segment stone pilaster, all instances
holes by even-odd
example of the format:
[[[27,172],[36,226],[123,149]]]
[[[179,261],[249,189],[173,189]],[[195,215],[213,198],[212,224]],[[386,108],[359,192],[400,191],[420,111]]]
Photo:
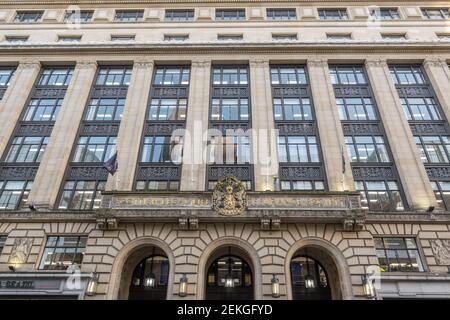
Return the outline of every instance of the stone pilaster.
[[[278,164],[277,145],[274,119],[272,103],[270,73],[270,65],[268,59],[256,59],[250,61],[251,108],[252,124],[252,157],[254,165],[255,191],[259,191],[274,190],[274,179],[278,173]]]
[[[118,160],[118,169],[114,176],[109,175],[106,190],[116,190],[129,191],[133,189],[133,185],[139,154],[141,139],[145,122],[147,108],[152,78],[154,62],[149,60],[135,61],[132,76],[128,90],[127,97],[117,139]]]
[[[193,60],[191,67],[190,87],[189,92],[189,101],[187,111],[186,128],[186,132],[183,149],[183,160],[181,181],[180,188],[183,191],[201,191],[205,190],[206,178],[206,159],[205,157],[207,145],[206,139],[203,139],[203,135],[208,128],[209,117],[211,60]]]
[[[450,121],[450,96],[449,92],[450,84],[450,70],[445,58],[426,58],[423,65],[426,71],[428,77],[436,95],[439,102],[448,121]]]
[[[24,108],[40,70],[40,62],[36,60],[25,60],[20,62],[11,81],[9,88],[6,91],[3,98],[0,102],[0,156],[2,155],[13,132],[16,124],[19,119],[23,109]]]
[[[312,95],[317,121],[317,125],[320,137],[320,141],[325,169],[327,177],[329,190],[334,191],[354,190],[354,185],[352,172],[348,155],[345,146],[344,136],[341,125],[332,83],[331,81],[327,59],[313,58],[308,60],[307,63]],[[345,159],[345,171],[344,169],[342,155]]]
[[[366,66],[367,72],[374,94],[377,104],[380,116],[383,123],[390,146],[395,164],[403,186],[408,204],[412,210],[421,210],[426,209],[431,205],[436,206],[436,200],[423,164],[420,158],[418,149],[416,145],[402,106],[395,86],[391,78],[389,68],[385,59],[366,60]]]
[[[36,187],[32,188],[29,197],[29,202],[34,204],[38,207],[45,208],[53,208],[57,199],[58,194],[70,156],[78,132],[79,124],[82,119],[83,113],[88,100],[91,86],[95,76],[97,65],[95,61],[87,61],[83,60],[78,62],[74,70],[72,78],[66,93],[62,107],[52,131],[51,136],[34,181]]]

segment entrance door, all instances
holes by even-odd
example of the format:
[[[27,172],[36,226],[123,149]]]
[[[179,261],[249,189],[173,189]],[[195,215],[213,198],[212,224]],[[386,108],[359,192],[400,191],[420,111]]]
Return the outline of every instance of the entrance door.
[[[249,300],[253,299],[253,278],[251,269],[244,259],[237,256],[229,255],[221,257],[213,262],[208,269],[206,283],[206,300]]]
[[[291,264],[291,270],[292,288],[293,300],[331,300],[331,291],[327,275],[324,268],[315,260],[307,256],[299,256],[292,259]]]
[[[167,291],[169,272],[169,262],[167,257],[160,255],[153,255],[142,260],[136,267],[133,274],[129,291],[129,300],[165,300],[167,296]]]

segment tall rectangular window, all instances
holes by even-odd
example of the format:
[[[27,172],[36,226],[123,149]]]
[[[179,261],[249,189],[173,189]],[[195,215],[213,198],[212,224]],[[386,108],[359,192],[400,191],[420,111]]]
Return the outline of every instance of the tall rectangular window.
[[[49,137],[47,136],[20,136],[15,138],[11,144],[5,160],[5,162],[9,162],[24,163],[40,162],[43,154],[48,143]]]
[[[26,205],[29,192],[31,189],[33,182],[24,180],[0,180],[0,210],[15,210],[24,207]]]
[[[215,14],[215,20],[218,21],[241,21],[245,20],[246,16],[245,13],[245,9],[216,9]]]
[[[380,266],[380,272],[421,272],[425,271],[415,238],[403,238],[399,237],[391,238],[382,238],[378,237],[374,239],[376,251]]]
[[[325,175],[322,160],[313,104],[306,66],[302,65],[272,65],[270,69],[275,125],[279,131],[278,144],[279,180],[274,187],[284,190],[320,191],[325,189]]]
[[[449,125],[426,74],[420,65],[390,65],[390,71],[391,77],[397,89],[404,112],[409,124],[415,140],[421,158],[426,170],[432,186],[435,192],[438,204],[440,210],[450,210],[450,203],[447,203],[447,186],[450,182],[450,174],[447,173],[450,167],[450,130]]]
[[[180,183],[183,148],[183,136],[174,134],[177,129],[184,129],[188,107],[188,99],[190,76],[190,66],[173,66],[155,66],[147,112],[147,116],[141,148],[139,161],[135,181],[135,189],[155,191],[159,190],[174,191],[179,190]]]
[[[107,171],[102,165],[113,157],[117,152],[116,148],[117,138],[121,118],[124,111],[128,88],[132,72],[132,67],[126,65],[122,66],[118,65],[108,66],[104,65],[98,68],[95,80],[92,86],[89,100],[82,119],[77,140],[73,147],[70,163],[66,171],[64,182],[61,188],[58,208],[64,210],[90,210],[97,209],[101,206],[102,196],[108,175]]]
[[[281,9],[270,8],[266,9],[267,20],[281,21],[288,20],[296,20],[297,18],[296,10],[295,8]]]
[[[165,12],[165,21],[180,22],[194,21],[194,11],[193,9],[181,10],[168,10],[168,8]]]
[[[345,138],[346,149],[350,159],[356,190],[360,191],[362,207],[371,211],[404,211],[404,203],[400,180],[394,163],[382,122],[381,122],[371,88],[363,66],[359,65],[331,65],[330,74],[340,118]]]
[[[73,210],[87,210],[96,209],[100,208],[102,197],[101,192],[105,190],[106,180],[101,180],[97,181],[91,180],[67,180],[64,184],[60,201],[58,208],[64,210],[70,209]]]
[[[251,127],[251,109],[250,96],[249,73],[248,65],[215,65],[212,67],[211,82],[211,93],[209,120],[209,127],[213,133],[208,138],[208,145],[207,188],[211,190],[215,187],[216,183],[226,175],[233,175],[245,184],[243,185],[250,190],[253,188],[253,171],[251,147],[251,138],[247,130]]]
[[[39,269],[44,270],[65,270],[71,266],[74,265],[81,267],[86,247],[87,240],[87,236],[49,236],[47,240],[42,258]]]
[[[4,94],[9,86],[16,69],[15,67],[0,67],[0,100],[3,98]]]
[[[8,143],[6,150],[0,160],[0,210],[21,210],[26,204],[28,195],[51,134],[53,127],[62,104],[73,73],[73,67],[44,67],[41,71],[30,94],[21,116],[21,120],[17,123],[14,131]],[[5,77],[5,81],[10,81]]]

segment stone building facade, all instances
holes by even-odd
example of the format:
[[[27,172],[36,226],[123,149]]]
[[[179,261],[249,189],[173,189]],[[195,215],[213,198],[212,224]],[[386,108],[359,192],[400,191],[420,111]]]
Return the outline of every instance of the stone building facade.
[[[143,299],[347,299],[450,298],[450,94],[450,6],[440,1],[324,1],[136,1],[128,0],[90,1],[14,1],[0,0],[0,243],[0,298],[8,298]]]

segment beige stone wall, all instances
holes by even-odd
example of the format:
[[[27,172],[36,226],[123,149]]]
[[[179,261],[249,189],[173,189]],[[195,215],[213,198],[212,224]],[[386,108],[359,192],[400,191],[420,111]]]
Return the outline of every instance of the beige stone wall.
[[[82,222],[28,223],[9,223],[1,222],[0,227],[0,234],[8,236],[4,249],[0,258],[0,272],[6,272],[10,263],[9,259],[14,243],[18,239],[31,239],[32,246],[25,262],[17,265],[19,271],[33,271],[38,269],[45,243],[46,235],[89,235],[88,242],[81,272],[96,272],[100,275],[98,290],[95,299],[117,299],[122,280],[126,273],[122,269],[127,260],[139,249],[151,253],[151,247],[155,245],[165,251],[171,263],[170,280],[173,284],[168,299],[179,299],[178,292],[179,278],[186,273],[189,280],[189,298],[203,298],[204,291],[204,279],[209,257],[225,245],[240,249],[254,269],[255,298],[272,299],[270,281],[274,273],[280,279],[282,299],[291,298],[290,289],[289,261],[298,250],[308,247],[311,253],[316,249],[329,256],[337,268],[342,299],[357,299],[364,298],[361,283],[361,276],[367,273],[367,267],[378,264],[373,241],[373,236],[400,236],[417,237],[423,261],[428,272],[445,274],[449,265],[440,263],[432,251],[430,241],[437,239],[450,239],[450,224],[414,223],[368,223],[364,230],[355,232],[343,231],[340,224],[310,224],[296,223],[282,224],[281,229],[276,231],[262,230],[259,224],[230,222],[200,224],[199,229],[190,231],[180,230],[177,224],[165,223],[129,223],[119,224],[118,230],[104,231],[96,229],[94,223]]]

